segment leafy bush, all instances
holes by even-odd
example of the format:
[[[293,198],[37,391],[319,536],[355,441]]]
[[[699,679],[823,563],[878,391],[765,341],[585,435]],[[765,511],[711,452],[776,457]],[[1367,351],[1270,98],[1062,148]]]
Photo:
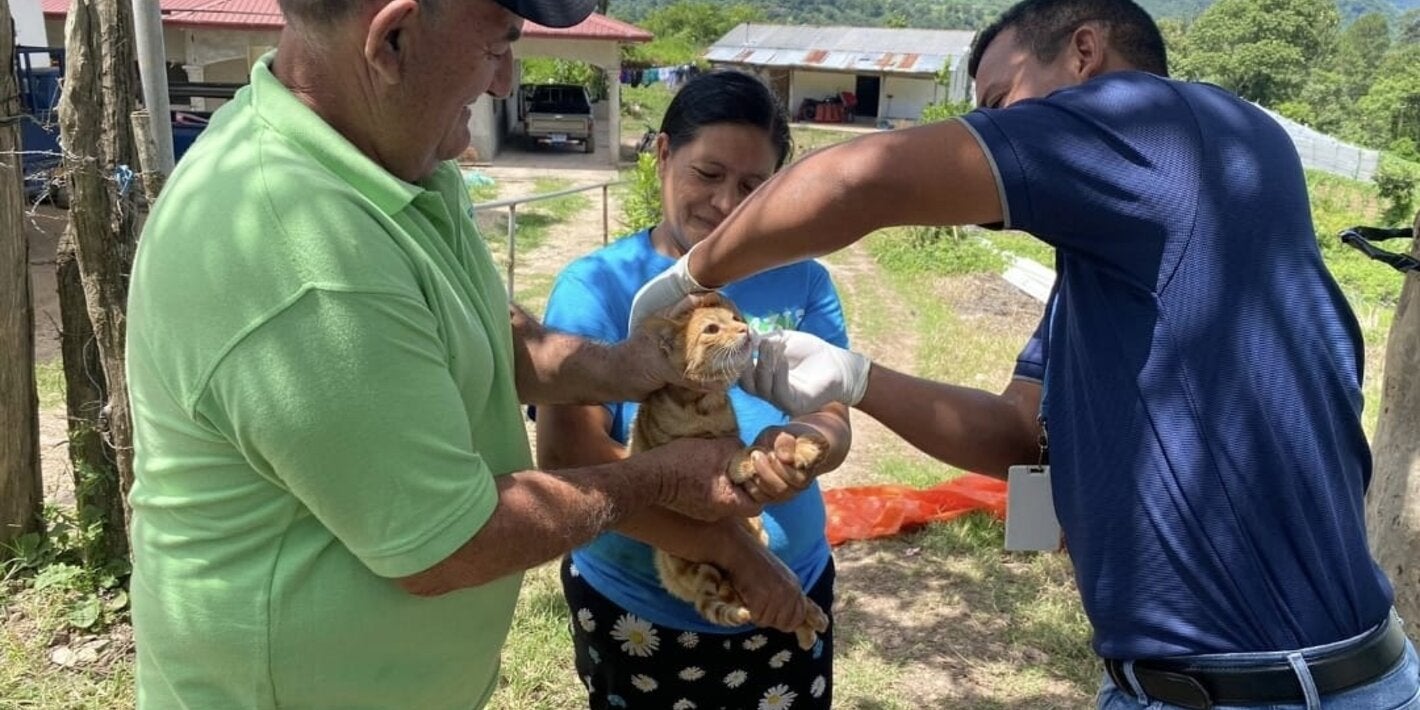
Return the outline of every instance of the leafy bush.
[[[603,100],[607,95],[606,75],[600,68],[580,61],[542,57],[528,57],[522,59],[522,85],[551,84],[571,84],[580,85],[586,88],[593,101]]]
[[[947,101],[931,103],[924,107],[921,116],[921,123],[929,123],[942,121],[970,112],[973,108],[972,101]]]
[[[1387,224],[1409,224],[1415,215],[1415,198],[1417,185],[1420,185],[1420,167],[1385,155],[1382,159],[1378,170],[1373,177],[1378,195],[1385,204],[1385,209],[1382,218]]]
[[[626,178],[627,192],[622,201],[622,222],[630,233],[653,227],[660,222],[662,216],[661,205],[661,188],[657,172],[657,162],[654,154],[646,153],[638,156],[637,164]]]

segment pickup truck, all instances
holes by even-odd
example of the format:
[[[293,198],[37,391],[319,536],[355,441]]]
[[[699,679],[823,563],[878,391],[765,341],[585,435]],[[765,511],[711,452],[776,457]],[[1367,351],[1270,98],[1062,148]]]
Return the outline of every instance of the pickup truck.
[[[585,153],[592,154],[595,150],[595,127],[591,104],[585,88],[579,85],[561,84],[544,84],[524,87],[523,104],[525,108],[524,121],[524,131],[529,140],[546,145],[563,145],[571,143],[580,143]]]

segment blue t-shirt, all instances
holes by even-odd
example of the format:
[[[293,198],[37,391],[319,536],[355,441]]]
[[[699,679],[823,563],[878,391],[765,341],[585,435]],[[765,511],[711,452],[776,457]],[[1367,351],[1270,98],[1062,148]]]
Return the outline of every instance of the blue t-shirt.
[[[1023,229],[1057,248],[1058,283],[1040,328],[1019,361],[1018,376],[1045,380],[1043,412],[1049,437],[1054,499],[1100,656],[1119,659],[1299,648],[1350,637],[1383,620],[1393,590],[1367,551],[1363,502],[1372,463],[1361,423],[1364,344],[1354,315],[1320,258],[1300,158],[1284,130],[1257,108],[1212,85],[1172,81],[1141,72],[1119,72],[1000,110],[978,110],[963,118],[989,155],[998,176],[1006,228]]]
[[[632,297],[647,281],[671,267],[674,261],[654,250],[648,231],[641,231],[573,262],[559,276],[548,301],[544,321],[547,326],[612,344],[626,339]],[[769,271],[722,289],[738,307],[753,330],[763,333],[778,329],[807,331],[839,346],[848,347],[844,320],[838,296],[824,267],[810,260]],[[724,634],[742,629],[712,625],[699,616],[691,605],[667,594],[659,583],[649,546],[614,532],[605,534],[571,554],[579,574],[605,597],[653,623],[684,630]],[[786,503],[764,507],[762,518],[771,550],[797,575],[806,590],[815,583],[829,561],[824,503],[816,482],[810,488]],[[730,397],[746,444],[753,442],[764,428],[787,423],[791,417],[768,402],[733,387]],[[612,417],[611,437],[627,444],[637,405],[633,403],[605,404]]]

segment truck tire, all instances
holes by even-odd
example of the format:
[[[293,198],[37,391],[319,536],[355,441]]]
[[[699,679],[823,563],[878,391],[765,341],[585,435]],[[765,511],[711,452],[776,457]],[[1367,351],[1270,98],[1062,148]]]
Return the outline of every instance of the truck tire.
[[[590,133],[584,142],[584,154],[593,154],[595,151],[595,135]]]

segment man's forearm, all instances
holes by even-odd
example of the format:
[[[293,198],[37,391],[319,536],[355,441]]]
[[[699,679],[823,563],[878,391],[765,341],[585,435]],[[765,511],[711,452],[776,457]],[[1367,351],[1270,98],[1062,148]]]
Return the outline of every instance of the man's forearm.
[[[704,287],[716,288],[774,267],[836,251],[881,228],[899,225],[979,224],[1000,221],[1001,207],[994,176],[981,148],[962,125],[953,121],[867,136],[811,154],[758,188],[713,234],[693,250],[688,266],[690,275]]]
[[[628,376],[616,347],[546,328],[533,317],[514,304],[510,310],[514,347],[516,382],[520,400],[529,404],[593,404],[634,400],[640,394],[633,385],[640,380]]]
[[[857,408],[873,417],[915,447],[941,461],[965,470],[1004,478],[1010,465],[1037,463],[1039,456],[1039,428],[1033,413],[1039,402],[1037,385],[1024,386],[1014,385],[1003,395],[916,378],[874,364],[870,374],[867,392]]]
[[[661,474],[641,458],[613,464],[590,466],[557,472],[523,471],[496,478],[499,500],[494,513],[474,537],[446,560],[425,572],[403,580],[405,588],[414,594],[435,595],[466,587],[477,586],[544,563],[583,544],[640,511],[653,507],[658,501],[655,484]]]

